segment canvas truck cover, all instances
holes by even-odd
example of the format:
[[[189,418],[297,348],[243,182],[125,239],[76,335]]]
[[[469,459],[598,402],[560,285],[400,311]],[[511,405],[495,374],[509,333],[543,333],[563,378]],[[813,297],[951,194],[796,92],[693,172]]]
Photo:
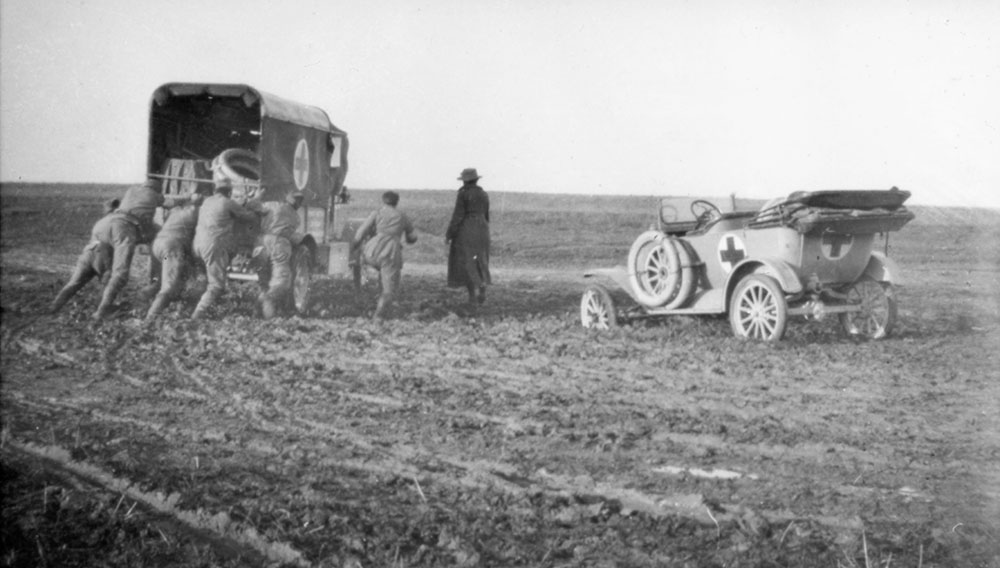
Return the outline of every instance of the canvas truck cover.
[[[236,148],[252,151],[260,160],[260,184],[263,189],[262,200],[281,200],[289,192],[298,190],[304,193],[307,204],[324,205],[341,189],[347,170],[347,134],[333,125],[325,112],[318,107],[302,104],[263,92],[243,84],[168,83],[155,90],[151,101],[148,172],[177,171],[178,164],[209,162],[224,150]]]

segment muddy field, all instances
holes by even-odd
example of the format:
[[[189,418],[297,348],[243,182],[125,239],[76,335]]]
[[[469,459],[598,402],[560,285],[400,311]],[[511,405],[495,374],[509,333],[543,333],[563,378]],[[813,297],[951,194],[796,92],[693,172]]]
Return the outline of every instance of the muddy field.
[[[374,290],[355,295],[347,279],[321,279],[312,316],[264,323],[255,317],[252,285],[236,285],[209,321],[189,322],[197,285],[152,328],[141,327],[144,306],[136,294],[146,258],[138,255],[133,279],[114,318],[98,327],[89,323],[99,291],[93,283],[56,317],[42,313],[66,278],[105,197],[121,193],[122,187],[5,185],[2,189],[3,566],[646,566],[999,567],[1000,551],[1000,213],[913,207],[918,219],[891,237],[890,252],[904,270],[897,334],[883,342],[854,342],[840,335],[836,321],[791,324],[785,341],[768,345],[735,340],[724,318],[673,318],[593,334],[577,323],[583,269],[623,263],[632,240],[655,218],[650,198],[578,198],[494,194],[495,284],[485,307],[464,307],[464,292],[445,289],[443,231],[454,198],[450,192],[402,192],[401,207],[415,216],[422,241],[406,252],[403,299],[389,322],[369,322]],[[359,192],[347,215],[373,207],[378,193]]]

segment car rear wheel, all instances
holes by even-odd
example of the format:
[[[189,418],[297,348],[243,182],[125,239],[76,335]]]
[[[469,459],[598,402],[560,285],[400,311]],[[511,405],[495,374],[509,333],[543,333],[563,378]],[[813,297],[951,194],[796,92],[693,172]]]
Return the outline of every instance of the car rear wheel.
[[[312,257],[311,251],[308,246],[298,246],[293,254],[292,265],[292,296],[293,306],[296,312],[301,315],[305,315],[310,307],[311,295]]]
[[[768,276],[757,274],[751,274],[740,281],[731,299],[729,313],[730,324],[734,335],[741,338],[769,341],[779,341],[783,336],[787,326],[787,306],[782,289],[774,279]]]
[[[584,292],[581,299],[580,312],[581,322],[584,328],[590,328],[602,330],[606,330],[617,326],[617,319],[613,302],[609,293],[606,288],[600,285],[595,284],[588,287]]]
[[[848,335],[873,340],[882,339],[890,335],[895,325],[898,310],[895,290],[892,284],[879,282],[868,277],[864,277],[853,284],[847,292],[847,300],[849,304],[860,306],[860,311],[840,313],[840,322],[844,330]]]

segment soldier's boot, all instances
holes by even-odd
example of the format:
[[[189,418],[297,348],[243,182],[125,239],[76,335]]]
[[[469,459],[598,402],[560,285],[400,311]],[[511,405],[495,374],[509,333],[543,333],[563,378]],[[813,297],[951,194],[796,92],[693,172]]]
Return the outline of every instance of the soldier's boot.
[[[267,320],[272,319],[276,316],[277,312],[276,306],[274,300],[267,296],[261,296],[261,307],[262,315],[263,319]]]
[[[486,300],[486,286],[482,284],[479,288],[477,300],[479,304],[484,304]]]
[[[377,305],[372,317],[377,321],[382,319],[385,317],[388,307],[388,303],[382,298],[378,298]]]
[[[50,306],[49,313],[56,313],[65,305],[77,290],[67,287],[61,290]]]
[[[213,305],[221,294],[219,292],[209,289],[202,296],[194,311],[190,317],[193,320],[199,320],[206,319],[207,313],[209,306]]]
[[[154,281],[147,285],[142,288],[138,294],[139,298],[143,301],[149,301],[155,297],[160,290],[160,285],[158,281]]]
[[[120,291],[124,288],[128,281],[128,275],[126,271],[121,273],[113,273],[104,289],[99,307],[92,316],[92,320],[96,322],[105,319],[113,310],[113,303]]]
[[[91,318],[94,322],[98,322],[104,320],[111,313],[112,309],[110,305],[105,305],[103,302],[94,313]]]
[[[158,294],[154,299],[147,313],[145,320],[150,323],[153,320],[163,311],[169,300],[169,299],[166,295]]]

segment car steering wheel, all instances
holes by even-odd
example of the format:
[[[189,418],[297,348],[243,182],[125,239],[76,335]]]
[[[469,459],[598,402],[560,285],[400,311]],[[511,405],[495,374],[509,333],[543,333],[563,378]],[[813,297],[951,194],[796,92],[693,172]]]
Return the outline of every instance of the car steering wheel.
[[[690,210],[697,220],[697,227],[700,228],[722,217],[722,212],[717,206],[707,201],[698,199],[693,201],[690,206]]]

